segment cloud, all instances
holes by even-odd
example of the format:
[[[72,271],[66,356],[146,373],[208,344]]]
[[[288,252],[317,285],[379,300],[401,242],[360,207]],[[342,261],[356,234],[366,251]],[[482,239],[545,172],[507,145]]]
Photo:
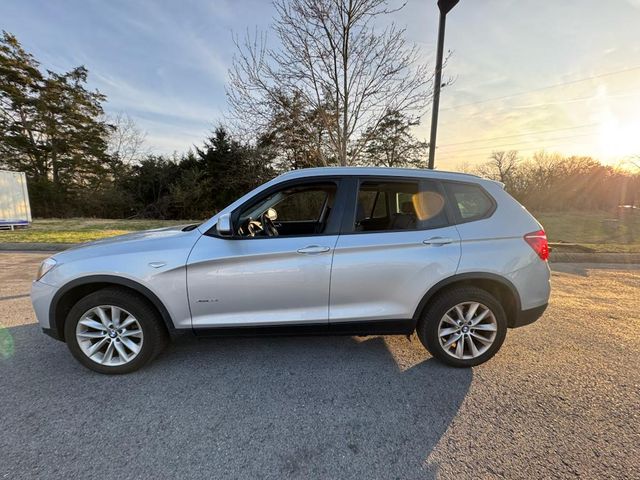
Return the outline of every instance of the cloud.
[[[128,108],[153,114],[175,117],[186,121],[199,122],[210,122],[221,116],[222,112],[217,108],[205,106],[203,101],[190,102],[163,92],[146,89],[136,86],[121,78],[95,71],[92,75],[93,81],[103,93],[107,94],[108,100],[107,106],[116,109]]]
[[[200,143],[211,130],[217,121],[222,118],[223,112],[212,105],[208,106],[203,100],[190,101],[180,96],[176,96],[168,92],[146,89],[136,86],[124,79],[94,71],[92,83],[109,98],[104,108],[109,112],[118,112],[123,111],[131,115],[141,129],[147,133],[146,142],[153,153],[160,154],[170,154],[176,151],[183,152],[195,144]]]
[[[176,152],[179,154],[186,152],[194,146],[202,143],[204,136],[184,132],[178,133],[173,131],[169,132],[157,132],[146,136],[145,141],[149,146],[152,153],[157,154],[170,155]]]

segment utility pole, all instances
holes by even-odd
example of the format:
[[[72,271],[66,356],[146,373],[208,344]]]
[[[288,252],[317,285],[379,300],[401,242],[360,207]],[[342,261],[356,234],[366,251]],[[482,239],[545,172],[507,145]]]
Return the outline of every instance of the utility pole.
[[[459,0],[438,0],[437,4],[440,11],[438,33],[436,65],[435,70],[432,114],[430,139],[429,146],[429,152],[428,169],[434,169],[437,129],[439,106],[440,95],[442,80],[442,69],[444,45],[446,18],[447,13],[456,6]]]

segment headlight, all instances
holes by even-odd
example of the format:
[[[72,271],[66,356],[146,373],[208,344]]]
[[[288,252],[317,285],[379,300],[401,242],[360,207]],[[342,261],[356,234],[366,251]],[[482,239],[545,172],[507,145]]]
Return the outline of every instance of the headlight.
[[[44,275],[55,267],[57,263],[55,259],[51,258],[48,258],[42,262],[38,270],[37,276],[36,280],[40,280]]]

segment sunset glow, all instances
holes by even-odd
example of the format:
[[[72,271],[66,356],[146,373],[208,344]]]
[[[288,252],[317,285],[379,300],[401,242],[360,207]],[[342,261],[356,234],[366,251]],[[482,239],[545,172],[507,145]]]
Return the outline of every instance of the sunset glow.
[[[517,150],[525,157],[542,150],[571,155],[592,156],[606,163],[618,164],[629,156],[640,153],[640,46],[637,36],[637,26],[640,22],[640,2],[629,0],[599,2],[591,0],[558,2],[516,1],[469,2],[448,17],[446,47],[452,53],[445,71],[455,81],[443,89],[436,161],[439,168],[454,169],[463,164],[471,165],[484,161],[495,150]],[[431,60],[435,39],[434,28],[417,29],[412,19],[425,18],[429,6],[410,1],[401,18],[409,24],[409,31],[422,41],[429,54],[424,58]],[[426,140],[429,135],[429,115],[425,115],[417,132]]]
[[[605,119],[598,132],[599,147],[600,155],[604,158],[618,158],[640,152],[640,114],[634,117],[626,119],[617,117],[612,114]],[[640,112],[640,102],[636,102],[636,110]]]

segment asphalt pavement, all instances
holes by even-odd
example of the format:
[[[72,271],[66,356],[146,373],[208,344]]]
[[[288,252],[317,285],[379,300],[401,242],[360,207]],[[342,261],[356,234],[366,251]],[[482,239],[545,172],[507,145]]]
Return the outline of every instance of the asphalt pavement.
[[[510,331],[502,350],[488,363],[470,370],[451,369],[433,360],[414,337],[283,337],[197,340],[182,337],[145,369],[126,376],[105,376],[86,370],[72,358],[65,345],[40,333],[28,297],[30,281],[45,253],[0,252],[0,478],[24,479],[235,478],[401,479],[436,478],[640,478],[640,266],[554,264],[552,303],[542,319],[533,325]]]

